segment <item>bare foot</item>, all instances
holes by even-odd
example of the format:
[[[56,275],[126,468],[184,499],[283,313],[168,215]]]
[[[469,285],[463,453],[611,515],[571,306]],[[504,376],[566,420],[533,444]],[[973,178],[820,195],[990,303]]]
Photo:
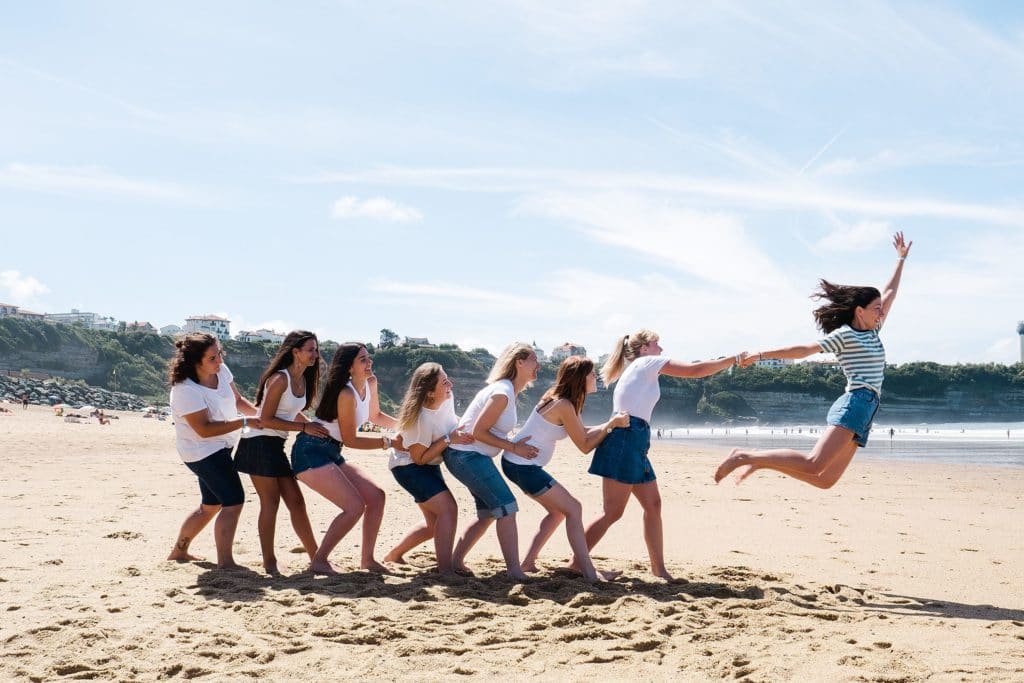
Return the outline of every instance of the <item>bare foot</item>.
[[[717,484],[739,466],[746,464],[747,454],[739,449],[732,449],[729,455],[718,467],[714,475],[714,479]]]
[[[453,567],[453,572],[459,576],[468,577],[476,577],[475,573],[471,570],[464,564],[459,564]]]
[[[315,560],[310,563],[310,570],[313,574],[332,575],[337,575],[338,573],[336,569],[331,565],[329,561],[325,560],[320,561]]]
[[[243,569],[243,567],[232,560],[222,564],[218,563],[217,568],[223,570],[236,570]]]
[[[536,573],[540,571],[535,562],[532,561],[522,562],[521,567],[524,573]]]
[[[664,567],[660,571],[658,570],[652,569],[652,573],[655,577],[660,578],[666,581],[671,582],[675,580],[675,577],[670,574]]]
[[[393,550],[383,557],[384,562],[402,565],[406,565],[409,564],[401,554],[395,554]]]
[[[612,581],[622,575],[622,570],[598,570],[598,573],[607,581]]]
[[[264,563],[264,568],[267,574],[274,576],[279,576],[281,573],[278,568],[276,560]]]
[[[198,561],[203,561],[206,559],[201,557],[192,555],[186,552],[175,549],[168,557],[167,560],[182,563]]]
[[[519,582],[527,582],[531,578],[521,571],[517,572],[507,571],[507,575],[511,580]]]
[[[375,560],[371,560],[370,562],[365,562],[361,563],[361,569],[380,574],[393,574],[394,572],[389,568]]]

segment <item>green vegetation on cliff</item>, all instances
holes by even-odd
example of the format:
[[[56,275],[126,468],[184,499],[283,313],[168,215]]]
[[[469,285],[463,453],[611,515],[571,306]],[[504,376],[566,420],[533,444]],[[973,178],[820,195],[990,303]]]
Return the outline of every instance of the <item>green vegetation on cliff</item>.
[[[91,385],[134,393],[153,400],[167,401],[166,365],[173,352],[173,339],[145,333],[115,333],[90,330],[79,327],[6,318],[0,320],[0,368],[17,371],[22,369],[85,380]],[[841,394],[846,380],[836,366],[820,364],[797,364],[781,368],[755,367],[696,380],[663,378],[660,414],[669,416],[678,423],[722,421],[756,415],[740,394],[751,392],[781,392],[831,398]],[[1024,364],[1006,365],[989,364],[949,365],[926,362],[890,366],[886,371],[885,392],[906,400],[942,397],[948,391],[958,391],[969,396],[992,396],[1024,391]],[[374,350],[374,366],[380,385],[384,410],[394,411],[416,366],[431,360],[443,364],[455,384],[455,394],[460,410],[483,384],[495,358],[481,348],[467,352],[447,344],[440,348],[392,347]],[[229,341],[224,344],[230,366],[241,392],[252,397],[260,374],[276,348],[273,344]],[[556,364],[543,364],[536,384],[521,397],[520,407],[532,406],[555,379]],[[611,411],[611,392],[604,389],[587,401],[587,419],[602,419]],[[337,344],[322,339],[325,361],[329,361]]]

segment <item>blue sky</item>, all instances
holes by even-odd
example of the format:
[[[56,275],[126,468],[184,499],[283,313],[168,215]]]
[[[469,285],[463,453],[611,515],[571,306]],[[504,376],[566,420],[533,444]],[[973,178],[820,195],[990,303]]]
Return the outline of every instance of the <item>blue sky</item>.
[[[1015,323],[1024,317],[1024,96],[1024,11],[1015,3],[772,3],[586,2],[486,3],[301,3],[20,3],[7,5],[0,27],[0,301],[49,312],[79,309],[162,325],[210,311],[232,318],[232,329],[307,327],[335,340],[376,340],[380,329],[496,350],[514,339],[582,343],[598,356],[620,335],[642,326],[660,331],[666,352],[685,360],[815,340],[808,296],[818,279],[882,286],[894,265],[888,234],[900,228],[916,243],[885,336],[890,361],[1015,362],[1019,354]]]

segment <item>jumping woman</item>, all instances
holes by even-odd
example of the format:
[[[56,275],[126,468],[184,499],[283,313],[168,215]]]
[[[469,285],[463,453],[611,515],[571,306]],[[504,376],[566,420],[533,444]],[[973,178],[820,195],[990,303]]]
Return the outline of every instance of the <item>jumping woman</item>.
[[[759,469],[772,469],[820,488],[828,489],[838,482],[859,447],[865,446],[878,408],[885,363],[885,352],[878,333],[896,297],[905,261],[913,242],[905,242],[902,232],[894,234],[893,244],[898,256],[894,272],[881,293],[875,287],[838,285],[822,280],[816,298],[828,302],[814,311],[815,321],[826,336],[816,343],[770,350],[750,355],[743,364],[749,364],[760,359],[799,359],[821,352],[834,353],[846,377],[845,393],[837,399],[828,412],[827,427],[809,455],[789,449],[758,451],[733,450],[714,475],[716,484],[739,467],[738,484]]]

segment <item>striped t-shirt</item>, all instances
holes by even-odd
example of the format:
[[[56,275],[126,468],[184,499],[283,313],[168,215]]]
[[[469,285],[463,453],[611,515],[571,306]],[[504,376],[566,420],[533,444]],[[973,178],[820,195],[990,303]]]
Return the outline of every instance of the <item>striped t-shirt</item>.
[[[823,352],[830,353],[835,355],[847,379],[846,392],[861,387],[866,387],[880,393],[883,380],[885,361],[885,351],[876,329],[862,331],[856,330],[845,324],[817,342]]]

